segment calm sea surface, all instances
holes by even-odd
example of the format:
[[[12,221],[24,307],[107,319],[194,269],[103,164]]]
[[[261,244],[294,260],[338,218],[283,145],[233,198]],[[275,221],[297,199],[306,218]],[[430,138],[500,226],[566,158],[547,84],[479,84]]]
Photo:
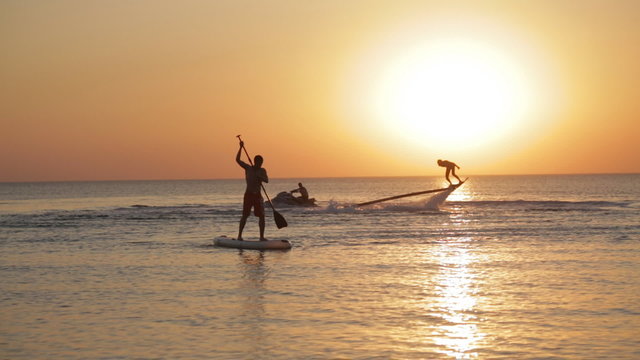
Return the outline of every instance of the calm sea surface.
[[[278,230],[268,209],[267,237],[289,239],[294,245],[293,250],[268,252],[215,248],[211,240],[218,235],[236,236],[241,206],[243,180],[37,183],[0,184],[0,359],[475,359],[640,359],[640,175],[582,175],[578,176],[477,176],[453,192],[357,208],[348,205],[389,196],[442,187],[442,178],[349,178],[301,180],[322,206],[315,208],[278,208],[290,227]],[[276,179],[266,187],[271,195],[295,188],[299,179]],[[257,238],[257,219],[249,218],[244,238]]]

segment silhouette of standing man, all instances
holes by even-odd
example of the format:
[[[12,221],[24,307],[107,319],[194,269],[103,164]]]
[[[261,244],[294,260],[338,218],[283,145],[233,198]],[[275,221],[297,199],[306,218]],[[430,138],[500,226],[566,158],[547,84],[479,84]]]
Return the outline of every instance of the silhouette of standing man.
[[[264,237],[265,223],[265,214],[261,190],[262,182],[268,183],[268,178],[266,169],[262,168],[263,160],[262,156],[258,155],[254,156],[254,165],[252,166],[246,163],[241,160],[241,152],[244,145],[243,141],[240,141],[240,147],[236,156],[236,161],[245,171],[246,188],[244,196],[242,216],[240,222],[237,240],[242,240],[242,234],[244,227],[253,207],[255,216],[259,218],[260,241],[264,241],[268,240]]]
[[[456,164],[452,162],[445,160],[440,160],[440,158],[437,162],[439,166],[444,167],[446,168],[446,172],[445,174],[446,180],[451,184],[449,185],[453,185],[449,177],[450,174],[454,176],[458,181],[460,183],[462,182],[460,178],[456,175],[455,170],[457,168],[461,168]]]

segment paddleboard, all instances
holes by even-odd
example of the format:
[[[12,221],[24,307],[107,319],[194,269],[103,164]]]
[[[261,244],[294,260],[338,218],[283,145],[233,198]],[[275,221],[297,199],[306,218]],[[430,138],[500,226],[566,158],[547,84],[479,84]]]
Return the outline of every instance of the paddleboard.
[[[215,238],[214,241],[214,245],[222,247],[234,248],[243,249],[266,250],[283,250],[290,249],[293,245],[287,240],[274,240],[260,241],[238,240],[223,235]]]

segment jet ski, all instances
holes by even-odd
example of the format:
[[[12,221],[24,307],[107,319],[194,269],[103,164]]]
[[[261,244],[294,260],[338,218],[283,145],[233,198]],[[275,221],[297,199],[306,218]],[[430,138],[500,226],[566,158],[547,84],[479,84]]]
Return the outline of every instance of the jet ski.
[[[303,207],[312,207],[319,206],[314,202],[316,202],[315,198],[310,198],[306,200],[296,197],[289,192],[284,191],[277,194],[277,196],[271,199],[273,204],[276,205],[298,206]]]

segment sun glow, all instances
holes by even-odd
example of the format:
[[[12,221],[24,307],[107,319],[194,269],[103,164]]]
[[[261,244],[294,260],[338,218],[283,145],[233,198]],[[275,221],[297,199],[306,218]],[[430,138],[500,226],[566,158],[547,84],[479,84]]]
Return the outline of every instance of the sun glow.
[[[453,22],[448,25],[438,23],[425,27],[409,26],[382,39],[367,51],[362,52],[347,86],[353,94],[346,96],[349,115],[359,135],[377,146],[396,147],[398,155],[417,150],[434,157],[451,157],[467,163],[489,161],[493,155],[508,153],[535,140],[550,124],[550,114],[558,98],[558,88],[547,61],[527,38],[505,28],[480,22]]]
[[[469,41],[449,40],[423,44],[395,58],[378,80],[371,97],[376,120],[390,131],[419,145],[434,149],[461,148],[470,149],[490,143],[507,134],[522,121],[530,105],[531,95],[519,70],[498,52]]]

